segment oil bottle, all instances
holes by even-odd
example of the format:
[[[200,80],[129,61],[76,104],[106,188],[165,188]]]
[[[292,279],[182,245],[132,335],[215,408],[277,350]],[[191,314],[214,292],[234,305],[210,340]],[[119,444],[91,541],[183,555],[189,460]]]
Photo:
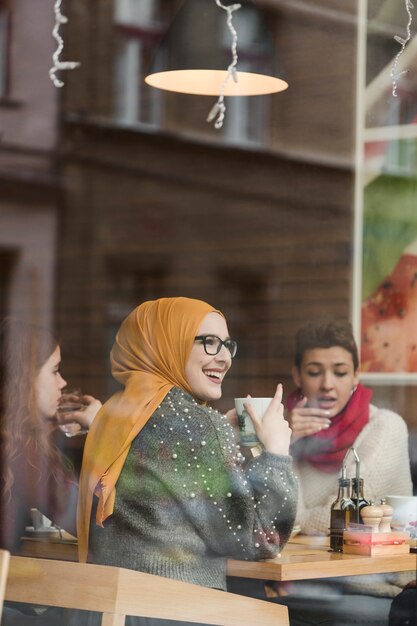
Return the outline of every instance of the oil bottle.
[[[359,523],[363,523],[360,513],[361,509],[366,506],[370,506],[370,502],[365,498],[364,491],[364,478],[353,478],[352,481],[351,499],[355,506],[355,519],[352,518],[352,521]]]
[[[354,521],[355,515],[355,505],[350,496],[351,480],[347,478],[345,472],[342,472],[342,477],[338,480],[339,486],[337,499],[331,504],[330,519],[330,547],[332,551],[339,552],[343,552],[343,531],[347,528],[350,521]]]

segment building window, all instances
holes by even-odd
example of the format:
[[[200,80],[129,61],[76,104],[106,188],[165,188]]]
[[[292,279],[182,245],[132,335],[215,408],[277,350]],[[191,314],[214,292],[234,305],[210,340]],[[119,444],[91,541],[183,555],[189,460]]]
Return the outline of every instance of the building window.
[[[248,143],[261,144],[266,142],[265,130],[269,116],[269,98],[264,96],[232,97],[227,99],[227,115],[225,120],[223,140],[228,143],[244,144]],[[265,33],[266,24],[260,17],[259,12],[250,6],[244,6],[235,13],[233,18],[234,26],[238,34],[238,70],[245,72],[258,72],[271,54],[269,47],[271,36]],[[222,42],[225,52],[225,68],[230,60],[230,33],[223,15],[220,11],[219,16]]]
[[[161,129],[181,126],[181,112],[172,106],[172,99],[162,90],[155,89],[145,84],[144,79],[151,65],[158,47],[176,15],[175,3],[165,0],[116,0],[114,17],[116,41],[115,84],[115,105],[114,114],[117,123],[129,125],[142,124]],[[223,129],[220,133],[204,123],[204,114],[199,131],[192,127],[182,127],[183,133],[208,137],[220,142],[239,145],[246,144],[260,145],[269,142],[266,130],[270,112],[270,99],[264,96],[227,98],[227,113]],[[234,16],[234,24],[238,34],[239,71],[258,72],[272,57],[272,34],[266,31],[267,17],[261,15],[250,6],[243,6]],[[227,68],[231,57],[231,39],[224,12],[219,9],[214,15],[213,27],[215,34],[213,38],[221,41],[222,58],[221,67]],[[185,10],[187,14],[184,24],[195,24],[201,11],[201,5],[191,3],[180,7],[180,11]],[[183,34],[190,38],[190,46],[199,49],[199,42],[193,42],[192,37],[201,37],[200,30],[192,29]],[[198,100],[192,101],[190,96],[191,109]],[[207,99],[207,108],[212,102]]]
[[[144,82],[144,77],[152,59],[155,47],[155,42],[159,40],[167,25],[167,3],[162,0],[116,0],[115,9],[116,56],[115,73],[115,117],[118,122],[124,124],[133,124],[140,123],[160,127],[163,116],[164,108],[164,96],[163,92],[148,87]]]

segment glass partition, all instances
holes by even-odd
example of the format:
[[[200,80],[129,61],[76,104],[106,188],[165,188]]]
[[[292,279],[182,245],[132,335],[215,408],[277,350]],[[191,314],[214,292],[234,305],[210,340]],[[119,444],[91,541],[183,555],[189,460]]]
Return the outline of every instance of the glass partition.
[[[159,91],[143,82],[180,9],[187,5],[189,27],[181,35],[190,49],[220,44],[223,69],[230,63],[230,32],[221,8],[206,33],[196,34],[201,13],[190,0],[65,0],[61,10],[69,20],[59,25],[63,43],[61,60],[81,63],[77,68],[57,71],[64,87],[53,86],[49,74],[59,44],[52,34],[55,19],[53,2],[18,2],[0,1],[0,315],[39,326],[57,335],[62,357],[61,373],[68,386],[106,402],[122,386],[112,376],[109,354],[121,323],[138,304],[163,297],[182,296],[205,300],[225,314],[230,334],[240,347],[214,406],[224,413],[233,407],[234,397],[272,397],[278,382],[283,382],[285,404],[299,388],[294,372],[296,331],[308,321],[340,320],[352,323],[361,358],[360,381],[373,392],[372,404],[400,415],[408,427],[412,465],[415,472],[417,379],[417,64],[416,11],[407,0],[243,0],[234,21],[238,34],[239,69],[249,71],[272,53],[277,75],[289,82],[288,90],[273,95],[226,98],[225,122],[221,130],[205,120],[217,98]],[[86,439],[85,434],[68,438],[51,417],[52,442],[72,461],[77,476]],[[9,330],[2,339],[1,387],[5,406],[9,352],[16,344]],[[7,444],[13,418],[3,417],[4,459],[23,451]],[[36,414],[36,425],[49,460],[57,460]],[[32,525],[25,508],[18,532]],[[32,385],[18,384],[13,389],[29,389],[33,401]]]

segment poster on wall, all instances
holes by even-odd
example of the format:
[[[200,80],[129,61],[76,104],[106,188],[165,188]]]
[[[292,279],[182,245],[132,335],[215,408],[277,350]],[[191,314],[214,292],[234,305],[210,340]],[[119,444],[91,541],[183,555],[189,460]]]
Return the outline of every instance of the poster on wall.
[[[393,142],[375,142],[366,146],[366,153],[369,159],[374,149],[384,150],[384,162],[389,164],[365,185],[363,193],[361,270],[361,290],[356,305],[361,307],[358,312],[362,378],[369,381],[382,382],[417,383],[417,139],[407,139]],[[395,154],[388,153],[395,150]]]

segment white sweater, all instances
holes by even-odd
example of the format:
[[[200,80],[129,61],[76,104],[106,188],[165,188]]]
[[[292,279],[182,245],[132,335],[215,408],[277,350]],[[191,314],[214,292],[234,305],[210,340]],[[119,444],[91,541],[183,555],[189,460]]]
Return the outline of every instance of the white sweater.
[[[408,431],[404,420],[394,412],[370,405],[370,419],[353,444],[361,462],[360,473],[364,481],[365,498],[378,501],[382,497],[388,495],[412,495],[412,485],[408,447]],[[301,531],[306,534],[323,535],[328,534],[330,518],[330,508],[337,495],[340,472],[329,474],[319,471],[306,461],[295,463],[295,472],[299,479],[299,496],[297,522],[301,527]],[[332,589],[337,593],[336,588],[340,591],[375,595],[392,596],[399,592],[404,584],[416,576],[413,574],[379,576],[358,576],[346,578],[332,579]],[[355,465],[353,455],[350,455],[347,465],[347,477],[355,477]],[[294,585],[292,592],[301,593],[301,585]],[[322,580],[323,587],[330,581]],[[305,593],[310,585],[304,585]],[[329,592],[329,585],[325,591]],[[315,593],[319,590],[316,586]]]
[[[364,492],[367,499],[376,500],[387,495],[412,495],[412,484],[408,448],[408,431],[404,420],[394,412],[370,405],[370,419],[353,444],[360,459],[360,473],[364,481]],[[297,519],[303,533],[318,535],[328,533],[330,517],[330,508],[337,495],[340,472],[329,474],[319,471],[306,461],[295,463],[295,471],[299,478],[299,497]],[[347,465],[347,477],[355,477],[355,465],[353,455],[350,455]]]

